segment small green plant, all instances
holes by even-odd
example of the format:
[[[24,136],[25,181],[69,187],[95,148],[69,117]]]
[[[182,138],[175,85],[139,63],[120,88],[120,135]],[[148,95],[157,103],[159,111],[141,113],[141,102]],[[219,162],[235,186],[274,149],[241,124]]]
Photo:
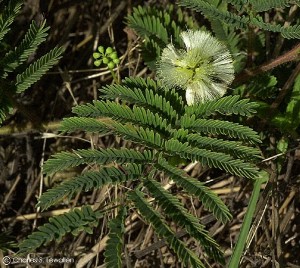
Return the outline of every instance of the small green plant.
[[[216,1],[180,0],[179,4],[203,13],[210,23],[212,30],[219,42],[202,27],[192,24],[190,28],[198,28],[187,31],[185,26],[190,19],[179,9],[168,7],[163,11],[155,8],[136,7],[127,22],[143,40],[141,48],[146,64],[158,74],[157,79],[130,77],[124,78],[120,84],[107,85],[100,89],[100,99],[87,104],[77,106],[73,108],[74,116],[63,120],[60,130],[69,133],[81,131],[103,135],[114,135],[130,142],[121,148],[82,149],[60,152],[52,156],[44,165],[44,173],[49,174],[80,165],[87,165],[91,168],[44,193],[39,199],[38,206],[44,210],[78,193],[112,185],[123,186],[117,197],[99,211],[94,211],[89,207],[84,207],[85,212],[71,216],[67,212],[63,221],[53,218],[20,244],[20,254],[31,252],[46,243],[78,228],[76,224],[71,228],[76,220],[83,221],[89,233],[92,226],[99,224],[100,215],[109,214],[112,218],[109,224],[109,238],[106,245],[105,262],[108,267],[122,267],[122,262],[126,222],[126,218],[136,213],[154,229],[155,233],[167,243],[185,267],[206,267],[203,260],[207,258],[224,266],[225,259],[221,248],[194,214],[186,208],[180,200],[183,193],[194,199],[200,200],[208,213],[212,213],[216,219],[226,224],[231,218],[230,211],[220,198],[207,187],[204,182],[191,176],[182,169],[182,163],[199,162],[204,167],[218,169],[238,177],[246,178],[254,182],[254,190],[238,244],[229,265],[236,268],[240,261],[261,185],[266,181],[268,176],[262,176],[255,164],[261,159],[261,153],[257,146],[261,141],[260,136],[251,128],[242,123],[244,119],[252,117],[259,105],[248,98],[242,98],[236,94],[242,89],[237,87],[233,92],[237,95],[224,95],[227,88],[234,79],[234,70],[237,75],[236,82],[267,71],[277,66],[273,64],[264,68],[255,69],[251,72],[239,73],[245,66],[245,57],[239,51],[246,36],[253,34],[253,29],[277,33],[286,38],[299,38],[300,26],[285,27],[264,22],[258,13],[273,8],[289,5],[288,1],[268,1],[264,4],[259,4],[260,1]],[[183,229],[203,248],[205,255],[199,256],[177,237],[174,230],[169,227],[170,220],[175,224],[177,229]],[[106,64],[110,70],[117,64],[115,52],[109,48],[99,47],[97,52],[93,54],[95,65]],[[259,84],[265,84],[267,89],[274,85],[272,77],[268,76],[264,81],[256,84],[253,91],[257,93]],[[200,49],[194,42],[199,40],[199,35],[208,42],[198,41],[202,46],[214,44],[216,49]],[[250,85],[244,85],[245,95],[251,96]],[[213,62],[218,59],[224,69]],[[176,18],[178,22],[171,18],[168,11]],[[236,28],[240,29],[240,33],[235,32]],[[293,56],[300,52],[295,50]],[[289,110],[296,111],[292,106]]]
[[[100,165],[99,171],[88,171],[45,192],[39,200],[38,206],[45,210],[63,198],[68,197],[83,190],[87,191],[107,185],[121,184],[131,181],[136,185],[133,189],[126,192],[122,202],[116,200],[110,205],[131,209],[136,208],[144,219],[151,224],[159,236],[163,237],[186,265],[194,267],[205,267],[198,257],[185,246],[183,242],[179,240],[165,222],[164,217],[171,217],[181,228],[185,228],[190,235],[200,242],[209,256],[220,263],[225,263],[220,247],[208,234],[204,226],[199,223],[197,218],[187,211],[176,196],[163,187],[157,178],[163,174],[176,183],[177,187],[183,188],[186,193],[200,199],[207,210],[212,212],[217,219],[225,223],[231,217],[228,209],[218,196],[201,182],[187,174],[176,165],[183,161],[198,161],[209,167],[215,167],[236,175],[252,179],[256,177],[257,171],[252,161],[259,158],[259,150],[248,145],[260,142],[259,136],[254,131],[247,127],[227,121],[214,120],[211,116],[219,113],[227,115],[236,114],[249,116],[254,112],[255,104],[245,100],[240,100],[237,95],[188,106],[177,92],[151,79],[127,78],[119,85],[107,86],[101,89],[101,99],[89,104],[77,106],[73,110],[78,116],[64,119],[61,130],[65,132],[84,131],[104,134],[113,133],[143,147],[139,150],[129,148],[111,149],[89,149],[58,153],[46,162],[43,170],[48,174],[74,166],[83,164]],[[40,234],[41,239],[33,244],[30,236],[25,242],[20,244],[20,252],[32,251],[44,241],[44,235]],[[108,247],[120,248],[124,232],[108,242]],[[155,203],[162,208],[163,213],[159,212],[152,203],[147,202],[147,196],[154,197]],[[124,216],[120,216],[115,224],[124,225]],[[130,104],[130,106],[112,101],[117,98]],[[116,162],[120,168],[110,165]],[[121,249],[117,256],[121,258]],[[116,265],[111,267],[120,267]]]
[[[98,67],[102,64],[102,63],[106,65],[109,69],[113,69],[120,61],[116,52],[112,49],[114,48],[108,47],[105,50],[103,46],[99,46],[98,48],[98,52],[94,52],[93,55],[94,60],[95,58],[94,65]]]
[[[93,53],[93,58],[95,59],[94,64],[97,67],[99,67],[102,63],[107,66],[110,71],[115,82],[117,83],[119,82],[113,69],[115,68],[115,66],[119,64],[120,60],[118,56],[116,51],[112,48],[111,47],[107,47],[106,50],[103,46],[99,46],[98,49],[98,51]]]
[[[40,44],[46,40],[47,34],[49,27],[46,27],[46,21],[42,21],[40,25],[33,21],[32,22],[24,37],[21,41],[18,46],[13,48],[9,46],[5,39],[5,38],[10,32],[14,30],[11,26],[15,18],[21,9],[23,1],[12,0],[14,1],[3,1],[0,4],[1,9],[0,16],[0,45],[1,49],[0,54],[0,124],[4,121],[7,115],[17,103],[14,96],[24,91],[36,82],[51,68],[58,62],[64,50],[62,47],[56,47],[43,56],[33,62],[28,67],[26,62],[31,55],[37,50]]]

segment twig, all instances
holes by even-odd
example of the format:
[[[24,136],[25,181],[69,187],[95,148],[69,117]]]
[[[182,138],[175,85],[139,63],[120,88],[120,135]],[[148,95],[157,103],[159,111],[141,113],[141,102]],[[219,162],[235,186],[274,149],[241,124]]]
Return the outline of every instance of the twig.
[[[294,48],[282,55],[277,58],[259,66],[253,69],[247,69],[239,75],[236,78],[233,83],[238,84],[246,81],[252,77],[253,77],[262,73],[269,71],[274,68],[285,63],[300,59],[299,58],[300,46],[300,42],[299,44],[294,47]]]

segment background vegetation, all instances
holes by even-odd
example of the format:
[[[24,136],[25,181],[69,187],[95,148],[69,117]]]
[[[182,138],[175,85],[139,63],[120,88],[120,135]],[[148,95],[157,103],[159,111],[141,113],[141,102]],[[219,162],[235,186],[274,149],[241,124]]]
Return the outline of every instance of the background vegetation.
[[[90,204],[95,209],[106,206],[121,193],[119,188],[107,186],[90,191],[77,193],[71,200],[64,199],[49,210],[41,212],[36,206],[38,197],[44,192],[64,181],[82,173],[83,167],[75,167],[46,177],[43,172],[43,164],[52,154],[62,151],[75,149],[131,147],[131,143],[112,135],[100,135],[77,132],[73,134],[58,135],[58,128],[63,117],[71,117],[73,106],[97,100],[100,93],[97,89],[129,76],[153,78],[154,59],[160,48],[146,39],[144,49],[140,49],[144,37],[142,32],[135,31],[127,26],[127,17],[139,5],[165,9],[171,1],[45,1],[28,1],[24,5],[5,41],[1,43],[2,51],[19,44],[33,20],[39,25],[45,17],[50,28],[48,37],[34,54],[28,53],[27,64],[33,63],[56,46],[62,46],[65,50],[59,64],[28,89],[9,94],[12,105],[6,110],[11,112],[0,127],[0,206],[1,220],[0,253],[5,256],[9,252],[16,252],[15,244],[23,239],[39,226],[47,222],[50,216],[59,215],[72,208]],[[242,1],[231,1],[241,8],[236,13],[241,19],[233,17],[231,22],[236,28],[221,27],[219,20],[212,20],[206,16],[212,13],[209,7],[201,13],[188,1],[180,1],[194,8],[185,10],[183,14],[178,14],[176,9],[169,12],[176,20],[181,19],[181,25],[191,28],[206,27],[220,37],[230,40],[229,44],[236,61],[237,76],[229,92],[249,98],[259,103],[257,116],[251,117],[244,123],[258,131],[263,143],[259,146],[264,160],[257,165],[268,172],[270,179],[262,188],[241,267],[299,267],[300,236],[299,207],[299,171],[300,75],[299,53],[295,48],[299,47],[299,27],[288,30],[264,25],[258,20],[248,25],[243,15],[255,16],[252,9],[246,7]],[[180,193],[180,189],[174,189],[187,209],[196,216],[223,249],[227,263],[236,242],[253,187],[251,181],[194,163],[190,164],[182,163],[182,168],[192,177],[197,178],[219,195],[232,214],[232,220],[224,224],[213,217],[196,198]],[[182,267],[174,253],[165,246],[165,240],[160,241],[152,229],[136,215],[126,220],[123,262],[126,267]],[[87,217],[85,232],[75,232],[62,239],[60,243],[51,242],[37,251],[54,256],[65,256],[74,257],[78,267],[95,267],[102,264],[105,257],[104,248],[112,215],[106,213],[91,236]],[[254,9],[267,22],[288,26],[299,25],[299,3],[295,1],[272,1],[272,8],[253,2]],[[106,67],[94,68],[93,54],[99,45],[114,47],[120,57],[120,63],[115,78]],[[202,249],[180,229],[174,229],[190,248],[202,256]],[[221,267],[217,263],[207,260],[206,267]],[[250,27],[246,35],[242,27]],[[233,120],[240,121],[241,117],[233,116]],[[220,14],[215,14],[215,18],[221,19]],[[11,82],[16,76],[8,76]],[[168,224],[173,227],[171,219]]]

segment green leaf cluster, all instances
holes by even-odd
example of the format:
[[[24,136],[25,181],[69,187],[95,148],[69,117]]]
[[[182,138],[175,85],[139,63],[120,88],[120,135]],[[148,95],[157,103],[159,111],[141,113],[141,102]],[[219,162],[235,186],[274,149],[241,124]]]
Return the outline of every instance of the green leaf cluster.
[[[172,5],[168,5],[161,9],[154,7],[144,7],[140,6],[133,8],[133,13],[126,18],[126,22],[128,26],[136,31],[138,35],[142,38],[143,42],[141,46],[142,58],[150,69],[155,70],[157,60],[165,46],[171,42],[172,42],[177,46],[183,45],[179,34],[188,27],[193,29],[195,25],[192,18],[185,13],[179,8]]]
[[[83,206],[81,210],[76,208],[62,215],[57,216],[49,218],[49,222],[37,228],[38,230],[29,235],[27,239],[23,240],[19,245],[19,251],[16,253],[19,255],[25,254],[31,252],[43,244],[46,244],[54,240],[59,241],[63,238],[66,234],[71,233],[75,236],[81,231],[85,231],[91,234],[93,233],[93,227],[97,227],[99,219],[103,216],[100,212],[91,210],[93,209],[89,206]]]
[[[0,37],[1,47],[6,48],[0,51],[0,125],[5,119],[7,114],[9,113],[13,106],[15,94],[23,92],[36,82],[54,65],[58,62],[64,50],[62,47],[56,47],[35,61],[34,61],[27,66],[27,61],[37,50],[40,44],[45,41],[48,34],[49,27],[46,27],[46,21],[42,21],[39,25],[34,21],[32,21],[25,35],[16,47],[12,48],[6,43],[6,38],[9,32],[15,30],[11,27],[14,20],[20,11],[23,4],[23,1],[12,0],[14,1],[6,1],[1,4],[5,7],[0,12]]]
[[[187,107],[177,89],[166,88],[157,80],[128,77],[120,84],[108,85],[100,89],[101,98],[90,103],[76,106],[72,109],[76,116],[64,119],[61,126],[62,132],[84,131],[105,134],[113,134],[134,143],[136,149],[126,148],[108,148],[88,149],[60,152],[52,156],[44,165],[44,172],[48,174],[84,164],[94,167],[91,171],[87,170],[81,174],[50,189],[40,197],[38,206],[45,209],[57,203],[64,198],[70,198],[81,191],[88,191],[108,185],[119,185],[133,181],[138,186],[131,190],[127,189],[125,201],[115,200],[116,205],[120,207],[118,215],[109,222],[110,233],[105,255],[107,263],[113,267],[121,267],[122,249],[126,213],[123,207],[136,207],[142,218],[151,225],[159,236],[164,238],[180,259],[188,267],[205,267],[200,258],[185,245],[168,226],[166,220],[171,218],[180,228],[184,229],[202,246],[208,257],[224,264],[224,258],[220,247],[195,216],[184,207],[177,195],[166,189],[158,178],[163,174],[185,193],[200,200],[205,208],[224,224],[231,219],[231,214],[223,201],[202,182],[190,176],[177,165],[182,162],[198,161],[204,166],[220,169],[236,176],[255,179],[258,173],[255,162],[260,159],[260,152],[255,146],[260,140],[258,134],[248,127],[230,121],[213,119],[218,114],[229,118],[233,115],[250,116],[255,112],[256,104],[246,99],[241,99],[237,96],[231,96]],[[38,234],[28,240],[21,248],[21,253],[38,247],[43,243],[32,242]],[[146,196],[154,198],[154,204],[148,201]],[[155,203],[162,209],[156,209]]]
[[[236,28],[244,30],[250,27],[256,27],[262,30],[270,31],[279,33],[284,37],[288,39],[297,38],[295,39],[300,39],[300,25],[287,26],[287,27],[277,24],[273,24],[268,22],[264,22],[263,18],[258,14],[259,12],[268,11],[274,8],[284,8],[294,4],[295,1],[281,0],[259,1],[261,0],[235,1],[228,1],[234,8],[234,10],[231,10],[219,8],[219,1],[214,2],[203,0],[179,0],[179,5],[187,7],[201,13],[205,16],[209,18],[217,19],[222,22]],[[242,9],[244,14],[240,15]]]

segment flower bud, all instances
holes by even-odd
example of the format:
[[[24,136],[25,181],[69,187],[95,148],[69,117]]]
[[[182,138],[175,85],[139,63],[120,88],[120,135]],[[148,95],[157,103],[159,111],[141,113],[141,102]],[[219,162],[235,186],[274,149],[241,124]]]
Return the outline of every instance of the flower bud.
[[[99,46],[98,49],[99,52],[103,54],[104,52],[104,47],[103,46]]]

